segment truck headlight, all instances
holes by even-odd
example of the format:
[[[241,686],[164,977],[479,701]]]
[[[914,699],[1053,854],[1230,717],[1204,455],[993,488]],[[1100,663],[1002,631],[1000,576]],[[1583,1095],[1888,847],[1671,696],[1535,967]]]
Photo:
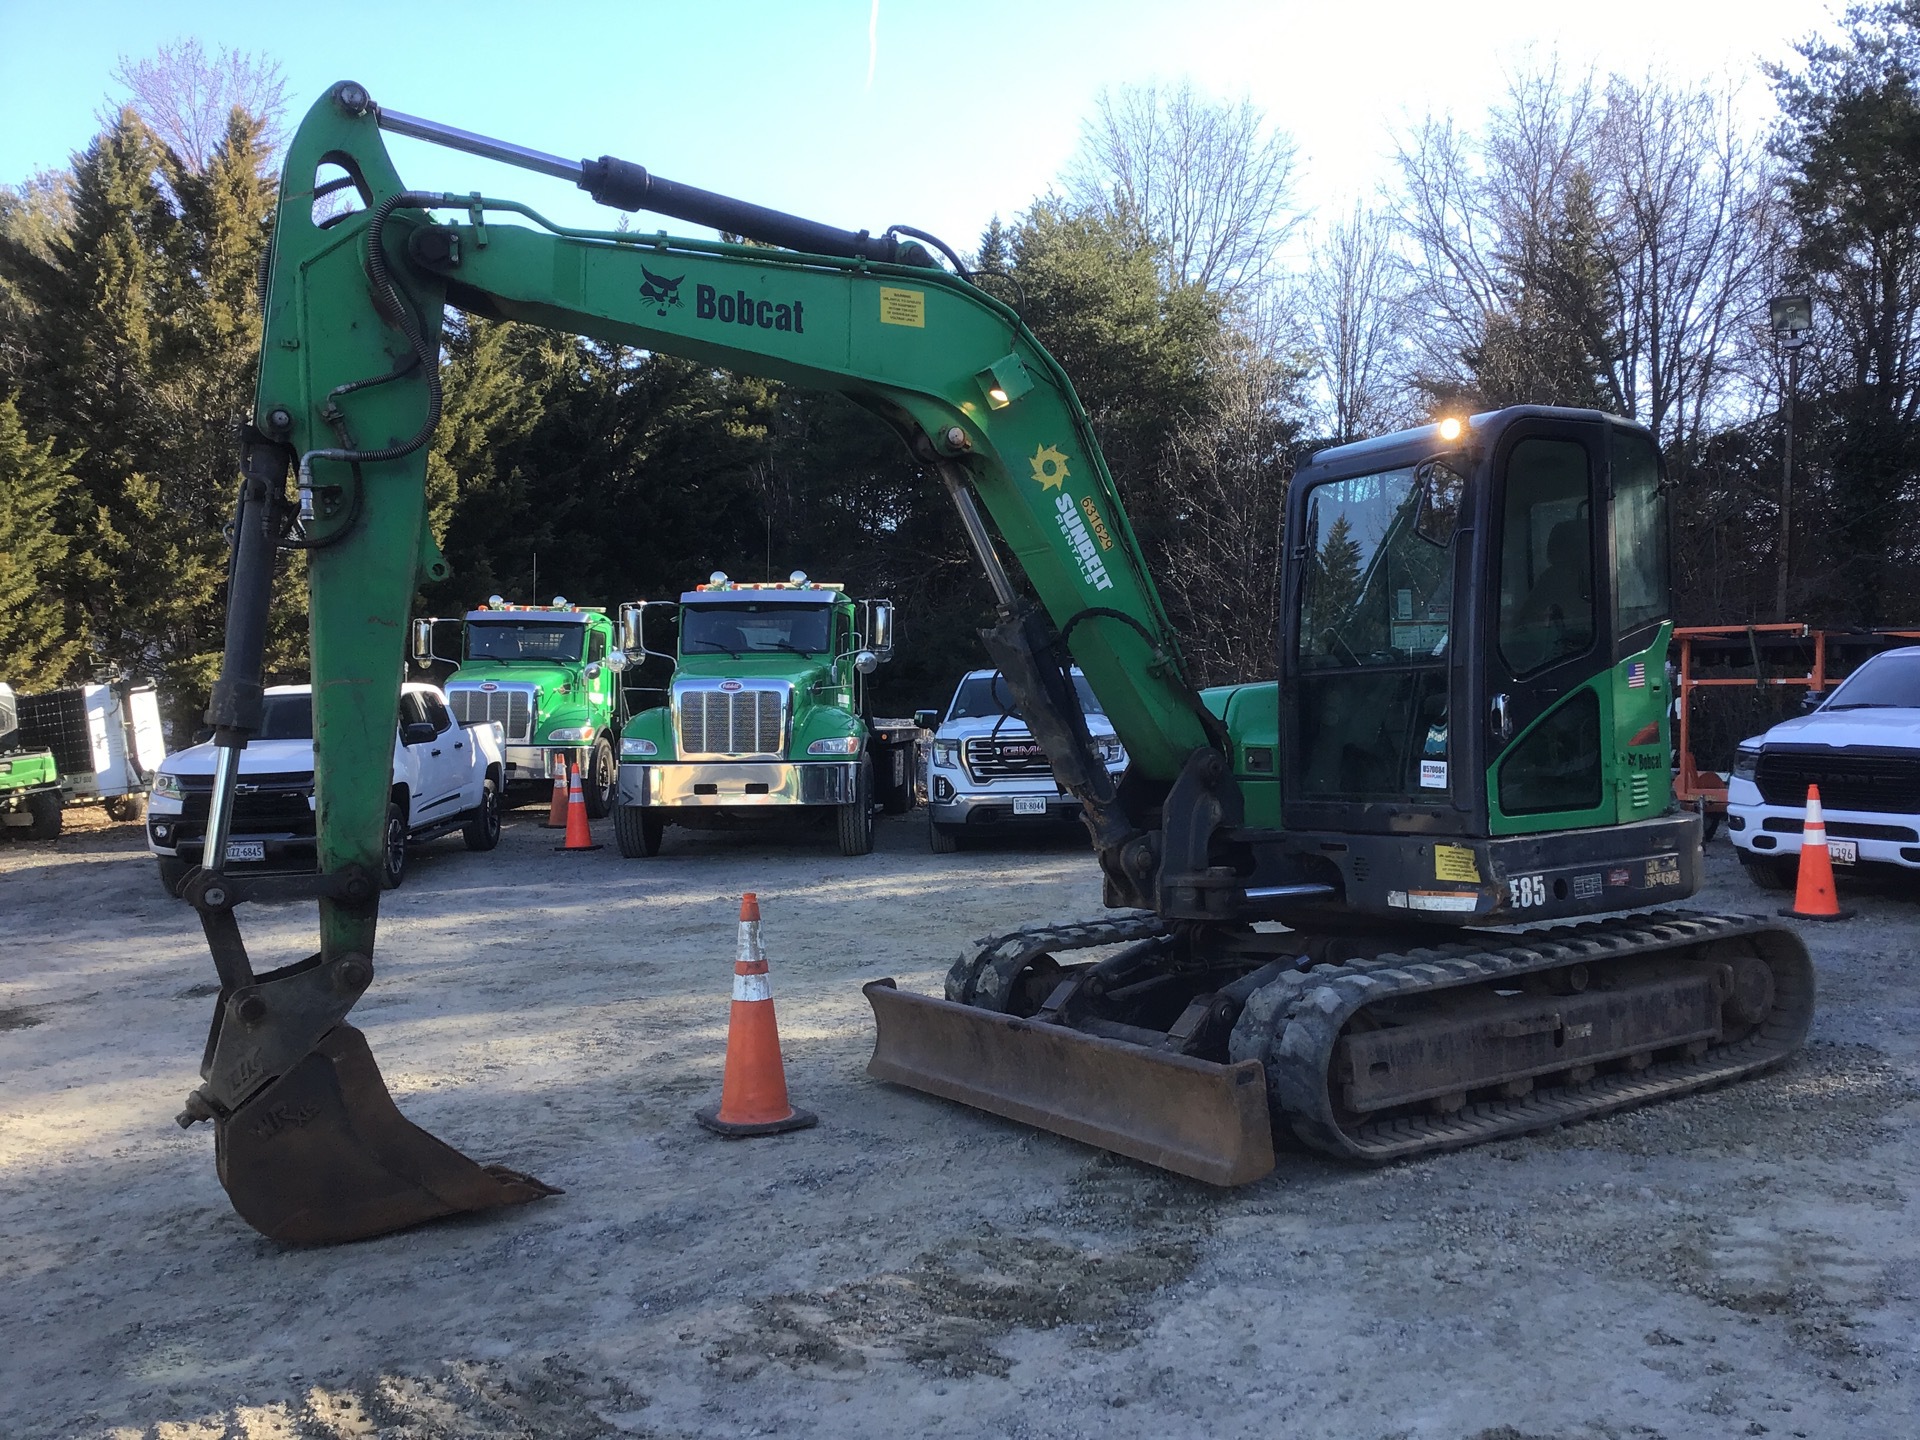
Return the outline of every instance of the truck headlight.
[[[942,768],[958,768],[960,745],[956,740],[936,740],[932,743],[932,757],[934,766]]]
[[[152,783],[151,792],[156,797],[178,800],[184,799],[184,791],[178,776],[163,772],[156,775]]]
[[[595,733],[594,726],[556,728],[549,731],[547,739],[549,743],[563,744],[572,743],[585,743],[591,741]]]
[[[1738,749],[1735,765],[1732,774],[1734,778],[1751,782],[1755,780],[1758,762],[1761,752],[1759,747],[1750,748],[1743,746]]]
[[[1100,761],[1108,765],[1122,763],[1127,759],[1123,743],[1119,739],[1112,737],[1096,738],[1095,743]]]
[[[808,753],[815,755],[851,755],[859,753],[862,738],[855,735],[816,740],[808,746]]]
[[[658,748],[654,741],[637,737],[623,737],[620,746],[620,752],[623,757],[637,757],[652,756],[658,754]]]

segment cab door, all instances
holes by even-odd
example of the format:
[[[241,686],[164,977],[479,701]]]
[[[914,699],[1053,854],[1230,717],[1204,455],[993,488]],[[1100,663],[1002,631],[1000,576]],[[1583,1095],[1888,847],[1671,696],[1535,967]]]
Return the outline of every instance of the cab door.
[[[1519,834],[1608,823],[1614,818],[1605,757],[1613,726],[1610,674],[1613,658],[1605,422],[1530,415],[1503,432],[1492,457],[1488,559],[1491,569],[1482,620],[1487,680],[1484,753],[1491,757],[1486,779],[1491,834]]]

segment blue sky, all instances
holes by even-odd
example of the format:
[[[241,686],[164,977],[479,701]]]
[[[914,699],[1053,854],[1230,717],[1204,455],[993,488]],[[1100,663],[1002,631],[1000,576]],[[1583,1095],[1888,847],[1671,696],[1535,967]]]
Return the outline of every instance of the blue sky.
[[[1827,19],[1828,5],[1748,0],[1610,0],[1606,5],[1547,5],[1538,0],[1454,0],[1449,4],[1219,0],[986,0],[939,4],[881,0],[870,53],[873,0],[726,0],[573,4],[340,0],[331,4],[0,0],[0,184],[64,164],[92,135],[118,54],[141,55],[184,35],[277,57],[299,112],[336,79],[356,78],[388,106],[570,157],[614,153],[672,178],[855,229],[910,222],[969,250],[989,216],[1016,214],[1062,170],[1100,86],[1187,76],[1216,95],[1251,95],[1300,145],[1300,199],[1323,212],[1337,211],[1388,174],[1393,134],[1430,110],[1472,117],[1529,56],[1640,74],[1653,67],[1675,77],[1742,76],[1756,116],[1767,109],[1756,58],[1786,58],[1791,41]],[[570,223],[609,224],[610,216],[563,183],[394,139],[400,173],[414,186],[512,195]]]

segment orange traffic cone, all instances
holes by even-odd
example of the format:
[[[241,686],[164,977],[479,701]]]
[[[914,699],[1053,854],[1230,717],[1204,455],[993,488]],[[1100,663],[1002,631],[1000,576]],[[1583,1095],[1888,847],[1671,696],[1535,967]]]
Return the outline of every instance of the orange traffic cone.
[[[696,1113],[697,1122],[718,1134],[732,1138],[771,1134],[808,1127],[817,1123],[817,1115],[790,1105],[766,960],[760,937],[760,914],[756,895],[750,891],[741,898],[739,935],[722,1094],[719,1104]]]
[[[1830,855],[1817,785],[1809,785],[1798,870],[1796,897],[1793,907],[1778,912],[1788,917],[1811,920],[1837,920],[1852,915],[1838,906]]]
[[[569,766],[564,764],[554,772],[549,814],[542,828],[561,829],[566,828],[569,799],[568,778]]]
[[[597,850],[604,847],[593,842],[577,767],[570,767],[565,842],[555,850],[574,852]]]

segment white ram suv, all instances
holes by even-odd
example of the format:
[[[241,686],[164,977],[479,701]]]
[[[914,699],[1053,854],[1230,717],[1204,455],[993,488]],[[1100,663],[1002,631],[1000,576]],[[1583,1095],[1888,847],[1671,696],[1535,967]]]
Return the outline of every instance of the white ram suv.
[[[496,721],[463,726],[449,711],[443,692],[429,684],[407,683],[402,689],[393,757],[392,795],[383,847],[383,881],[387,888],[397,887],[405,873],[407,845],[459,830],[470,850],[492,850],[499,839],[501,786],[504,769],[502,728]],[[266,688],[262,732],[241,751],[227,862],[236,873],[311,871],[316,863],[312,692],[308,684]],[[166,756],[154,780],[148,810],[147,845],[158,861],[161,882],[171,896],[201,856],[210,808],[217,747],[205,742]]]
[[[1818,785],[1831,855],[1836,867],[1867,866],[1920,870],[1920,646],[1885,652],[1866,661],[1811,712],[1785,721],[1741,745],[1729,784],[1727,828],[1748,875],[1764,889],[1791,889],[1795,882],[1808,787]]]
[[[1017,712],[1007,684],[998,670],[982,669],[963,676],[945,712],[924,711],[915,716],[923,728],[936,730],[926,750],[925,781],[931,850],[942,855],[958,850],[963,835],[1076,822],[1083,812],[1080,802],[1060,788],[1045,754]],[[1071,673],[1097,753],[1116,778],[1127,766],[1127,753],[1084,676],[1077,667]]]

